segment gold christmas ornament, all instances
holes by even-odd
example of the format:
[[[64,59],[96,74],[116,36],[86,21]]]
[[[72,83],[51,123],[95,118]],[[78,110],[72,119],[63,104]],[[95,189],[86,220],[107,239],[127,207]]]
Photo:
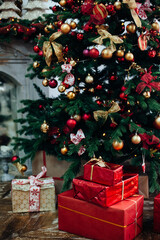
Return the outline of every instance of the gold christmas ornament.
[[[87,90],[90,92],[93,93],[95,92],[95,89],[93,88],[91,88]]]
[[[157,129],[160,129],[160,115],[157,117],[156,118],[153,124],[155,125],[153,126]]]
[[[124,50],[120,49],[116,51],[116,56],[119,57],[123,57],[124,55]]]
[[[134,34],[136,31],[136,25],[133,23],[131,23],[127,25],[126,29],[128,33],[130,33]]]
[[[71,59],[71,61],[69,62],[72,67],[73,67],[77,64],[75,60]]]
[[[114,4],[115,10],[121,10],[122,5],[120,1],[116,1]]]
[[[111,49],[107,48],[106,48],[102,50],[101,54],[102,58],[107,59],[113,58],[112,57],[113,53]]]
[[[81,120],[81,116],[77,114],[73,115],[72,118],[78,122]]]
[[[65,6],[67,2],[65,1],[67,0],[60,0],[59,4],[63,7]]]
[[[155,31],[159,31],[160,28],[158,22],[153,22],[152,25],[152,29]]]
[[[71,26],[69,24],[65,23],[63,23],[60,28],[62,33],[64,34],[68,34],[71,30]]]
[[[139,144],[141,142],[141,138],[137,133],[133,136],[132,136],[131,140],[133,144]]]
[[[42,85],[45,87],[47,87],[49,83],[49,82],[46,78],[42,81]]]
[[[22,165],[22,167],[21,171],[23,172],[27,171],[27,166],[26,165]]]
[[[112,144],[113,148],[117,151],[121,150],[123,148],[124,144],[122,140],[120,142],[116,140],[114,140]]]
[[[49,125],[47,124],[45,120],[44,121],[40,128],[43,133],[47,133],[49,129]]]
[[[33,68],[35,69],[39,67],[40,65],[41,64],[37,61],[33,62]]]
[[[145,91],[144,93],[143,91],[143,96],[146,98],[150,98],[151,96],[150,91]]]
[[[85,81],[88,85],[89,84],[93,83],[94,79],[89,73],[88,76],[85,77]]]
[[[69,91],[67,94],[67,98],[70,100],[71,100],[75,99],[76,95],[73,91]]]
[[[48,26],[49,25],[45,26],[44,30],[45,32],[46,33],[50,33],[50,29],[49,31]]]
[[[64,85],[59,85],[58,90],[58,91],[62,93],[62,91],[63,93],[66,89]]]
[[[128,61],[133,61],[134,57],[134,55],[130,52],[129,52],[125,54],[125,59]]]
[[[75,29],[77,26],[76,22],[72,21],[71,21],[70,25],[72,29]]]
[[[73,90],[74,93],[79,93],[80,91],[81,90],[77,87],[74,87]]]
[[[45,67],[43,70],[42,68],[42,73],[44,73],[48,71]]]
[[[61,153],[62,155],[66,155],[68,151],[67,147],[64,145],[62,149],[61,147]]]

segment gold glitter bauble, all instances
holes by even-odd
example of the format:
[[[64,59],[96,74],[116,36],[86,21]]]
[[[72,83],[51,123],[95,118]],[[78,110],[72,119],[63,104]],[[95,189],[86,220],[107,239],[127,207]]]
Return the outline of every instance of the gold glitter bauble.
[[[158,23],[157,22],[153,22],[152,25],[152,29],[155,31],[159,31],[160,28]]]
[[[58,87],[58,91],[62,93],[62,91],[63,93],[66,89],[64,85],[61,85]]]
[[[74,92],[70,91],[67,93],[67,98],[71,100],[75,99],[76,95]]]
[[[65,145],[62,149],[61,147],[61,153],[62,155],[66,155],[68,151],[67,147]]]
[[[67,0],[60,0],[59,4],[63,7],[65,6],[67,2],[65,1]]]
[[[42,85],[45,87],[47,87],[49,83],[49,82],[46,78],[42,81]]]
[[[144,93],[143,91],[143,96],[146,98],[150,98],[151,96],[150,91],[145,91]]]
[[[141,137],[139,135],[135,134],[136,135],[132,136],[131,140],[133,144],[139,144],[141,141]]]
[[[49,129],[49,125],[47,124],[45,120],[44,120],[43,124],[41,126],[41,128],[40,128],[43,133],[47,133]]]
[[[35,69],[39,67],[40,65],[40,63],[36,61],[34,62],[33,63],[33,68]]]
[[[132,33],[132,34],[136,32],[136,25],[133,23],[131,23],[127,25],[126,29],[128,33]]]
[[[154,123],[154,127],[157,129],[160,129],[160,116],[159,116],[155,119]]]
[[[89,73],[88,76],[85,77],[85,81],[88,85],[89,84],[93,83],[94,79]]]
[[[113,53],[112,53],[111,49],[106,48],[102,50],[101,54],[102,58],[107,59],[113,58],[112,57]]]
[[[60,28],[62,33],[64,34],[68,34],[71,30],[71,28],[69,24],[65,23],[63,23]]]
[[[124,50],[119,49],[119,50],[116,51],[116,56],[119,57],[123,57],[124,55]]]
[[[121,10],[122,5],[120,1],[116,1],[114,4],[115,10]]]
[[[72,21],[71,21],[70,25],[72,29],[75,29],[77,26],[76,22]]]
[[[134,55],[130,52],[129,52],[125,54],[125,59],[128,61],[133,61],[134,57]]]
[[[77,114],[73,115],[72,118],[78,122],[81,120],[81,116]]]
[[[113,148],[118,151],[122,149],[124,145],[123,141],[121,140],[120,142],[116,140],[114,140],[112,144]]]

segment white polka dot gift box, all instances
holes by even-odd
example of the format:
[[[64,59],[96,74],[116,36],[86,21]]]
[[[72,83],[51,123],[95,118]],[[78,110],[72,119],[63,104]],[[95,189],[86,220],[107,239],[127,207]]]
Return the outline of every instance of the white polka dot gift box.
[[[13,212],[28,212],[49,211],[55,211],[55,191],[54,180],[51,178],[42,178],[46,173],[47,170],[46,167],[42,167],[42,172],[41,172],[35,177],[36,176],[31,176],[27,179],[16,179],[12,180],[12,208]]]

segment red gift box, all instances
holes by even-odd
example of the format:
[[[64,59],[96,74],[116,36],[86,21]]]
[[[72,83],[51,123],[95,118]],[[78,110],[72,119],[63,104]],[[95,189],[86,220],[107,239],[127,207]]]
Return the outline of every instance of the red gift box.
[[[94,203],[100,205],[104,207],[108,207],[122,200],[131,196],[136,193],[138,193],[138,174],[127,174],[123,176],[123,181],[118,183],[113,186],[107,186],[88,181],[84,180],[81,178],[77,178],[73,179],[73,181],[74,197],[83,200]]]
[[[102,160],[98,161],[90,161],[86,164],[84,166],[84,179],[92,181],[98,183],[110,186],[114,185],[119,182],[122,181],[123,173],[123,166],[116,164],[103,162]],[[101,163],[103,163],[103,167],[101,167]],[[100,162],[100,166],[99,164]]]
[[[154,231],[160,233],[160,194],[158,194],[154,199]]]
[[[142,231],[143,213],[143,196],[139,195],[135,195],[108,208],[103,208],[94,204],[79,200],[73,197],[73,192],[74,191],[70,190],[65,192],[58,195],[58,206],[59,226],[59,230],[61,230],[92,239],[99,240],[107,240],[105,239],[114,240],[129,240],[133,239]]]

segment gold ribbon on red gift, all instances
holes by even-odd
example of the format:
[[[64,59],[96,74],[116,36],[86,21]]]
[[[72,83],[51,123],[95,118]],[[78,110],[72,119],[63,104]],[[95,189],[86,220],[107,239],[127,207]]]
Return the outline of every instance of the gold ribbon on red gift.
[[[100,36],[101,37],[99,37],[92,41],[95,43],[101,45],[103,44],[103,39],[109,38],[110,40],[110,46],[108,47],[112,52],[112,53],[116,51],[116,48],[115,44],[118,44],[123,43],[123,40],[119,37],[115,35],[112,35],[107,31],[108,27],[103,25],[98,25],[96,26],[97,30],[97,31]]]
[[[137,27],[141,28],[142,26],[141,20],[140,19],[137,14],[135,10],[137,7],[136,1],[134,0],[123,0],[123,3],[127,4],[130,10],[132,16]]]
[[[102,158],[103,157],[96,158],[95,156],[92,158],[86,163],[83,165],[87,165],[86,164],[94,162],[91,166],[91,170],[90,179],[92,182],[93,174],[93,170],[95,165],[96,165],[103,168],[106,167],[110,169],[110,168],[107,164]]]
[[[49,184],[53,184],[54,182],[55,181],[51,178],[52,179],[44,179],[43,181],[39,179],[46,175],[47,169],[44,165],[42,168],[42,171],[35,177],[36,176],[31,176],[27,178],[29,179],[16,179],[12,180],[12,185],[23,185],[30,184],[29,191],[30,196],[29,197],[29,212],[33,212],[41,210],[40,209],[40,186],[42,185]]]
[[[61,31],[53,33],[50,37],[49,40],[50,41],[44,41],[43,46],[43,54],[45,58],[46,63],[49,67],[51,64],[51,63],[53,55],[53,51],[54,49],[54,54],[55,54],[58,60],[58,62],[60,62],[64,61],[63,54],[63,46],[60,44],[54,41],[58,38],[63,34]]]

